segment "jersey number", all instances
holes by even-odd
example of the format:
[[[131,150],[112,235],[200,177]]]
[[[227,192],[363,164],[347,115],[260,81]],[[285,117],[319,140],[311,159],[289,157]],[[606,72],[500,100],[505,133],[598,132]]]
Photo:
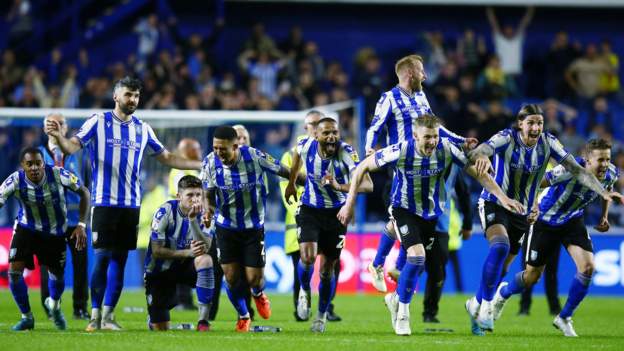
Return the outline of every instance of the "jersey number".
[[[339,235],[339,239],[340,239],[337,245],[336,246],[337,249],[343,249],[344,247],[346,235]]]

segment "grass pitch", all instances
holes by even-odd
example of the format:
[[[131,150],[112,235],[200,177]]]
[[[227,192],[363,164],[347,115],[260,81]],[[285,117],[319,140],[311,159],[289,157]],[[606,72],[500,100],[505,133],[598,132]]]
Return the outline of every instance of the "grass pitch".
[[[37,291],[30,294],[37,327],[33,331],[16,333],[9,330],[19,317],[18,310],[8,290],[0,290],[0,350],[85,350],[89,351],[104,350],[154,350],[163,351],[186,350],[295,350],[300,351],[315,350],[385,350],[523,350],[624,350],[624,299],[588,296],[574,317],[575,327],[581,338],[565,338],[551,324],[553,318],[547,314],[545,298],[535,296],[531,316],[517,317],[518,299],[514,297],[508,304],[501,320],[496,323],[496,331],[484,337],[475,337],[470,334],[468,320],[463,305],[467,295],[443,295],[439,317],[442,324],[422,324],[422,295],[417,295],[412,304],[412,337],[395,336],[391,328],[389,315],[383,303],[382,295],[346,295],[335,298],[336,310],[343,318],[343,322],[328,323],[326,334],[316,335],[309,332],[310,322],[294,322],[291,295],[269,294],[273,308],[273,315],[269,321],[257,320],[251,325],[267,325],[283,327],[282,333],[259,333],[239,334],[234,332],[235,314],[226,296],[222,294],[221,306],[217,320],[212,323],[212,332],[200,333],[188,330],[175,330],[167,332],[149,332],[146,327],[146,312],[123,313],[123,307],[145,307],[143,291],[124,291],[116,315],[125,332],[84,333],[85,321],[71,320],[71,291],[64,294],[66,302],[63,307],[68,320],[68,330],[62,332],[55,329],[52,323],[44,318]],[[172,311],[172,323],[196,322],[196,313]],[[453,332],[426,332],[426,328],[453,329]],[[313,297],[313,308],[317,302],[317,297]]]

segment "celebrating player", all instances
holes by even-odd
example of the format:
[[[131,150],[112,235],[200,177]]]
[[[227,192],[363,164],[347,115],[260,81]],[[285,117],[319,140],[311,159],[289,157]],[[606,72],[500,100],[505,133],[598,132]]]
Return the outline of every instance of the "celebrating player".
[[[293,156],[291,175],[284,194],[286,201],[290,203],[291,198],[297,199],[297,191],[295,187],[295,181],[303,162],[307,173],[305,186],[296,216],[297,228],[301,257],[298,267],[298,274],[301,284],[297,306],[297,314],[299,318],[305,320],[309,318],[311,293],[310,283],[317,254],[321,255],[318,314],[311,326],[312,332],[324,332],[327,319],[327,311],[337,282],[333,278],[334,267],[339,262],[340,254],[345,242],[346,225],[339,222],[336,216],[339,209],[344,203],[346,197],[344,193],[348,191],[350,175],[359,162],[357,154],[350,145],[341,141],[337,121],[329,117],[322,117],[318,122],[315,133],[315,138],[310,137],[302,139],[298,144]],[[368,175],[358,188],[359,192],[371,192],[373,188],[372,181]]]
[[[214,291],[214,279],[213,262],[208,252],[212,239],[208,229],[204,225],[201,218],[203,209],[202,184],[200,179],[191,175],[186,175],[181,178],[177,185],[178,192],[175,200],[168,201],[162,205],[154,215],[152,226],[152,233],[145,261],[145,283],[150,327],[159,330],[168,330],[170,318],[169,311],[177,304],[176,291],[177,283],[195,287],[199,306],[199,316],[196,331],[208,331],[210,327],[209,320],[210,305]]]
[[[160,163],[177,169],[201,169],[201,161],[185,159],[166,150],[157,138],[151,127],[133,115],[138,105],[141,87],[141,81],[126,76],[115,84],[113,95],[115,106],[113,111],[95,114],[84,123],[78,133],[70,139],[65,138],[57,121],[48,119],[46,123],[46,133],[55,140],[65,154],[72,154],[85,146],[89,148],[93,174],[91,187],[93,211],[91,221],[93,246],[95,250],[95,265],[91,279],[91,292],[92,310],[91,319],[86,330],[91,331],[102,329],[121,330],[121,326],[116,322],[113,312],[122,291],[125,266],[129,250],[136,249],[141,198],[141,164],[146,148],[150,149]]]
[[[522,206],[516,201],[510,200],[487,173],[478,174],[474,165],[469,165],[465,154],[447,138],[439,138],[440,121],[434,115],[424,115],[416,120],[415,138],[385,148],[366,158],[357,168],[353,176],[346,203],[337,215],[344,225],[352,218],[356,190],[365,174],[387,165],[393,166],[395,175],[392,183],[391,206],[389,210],[392,224],[399,235],[403,247],[407,252],[407,262],[399,277],[397,292],[385,295],[385,301],[391,315],[392,325],[397,335],[411,335],[409,305],[413,296],[418,277],[424,269],[425,261],[425,245],[431,245],[435,240],[435,225],[444,208],[446,197],[444,175],[452,162],[465,169],[468,174],[476,178],[486,188],[497,195],[504,207],[512,211],[523,211]]]
[[[489,251],[483,266],[481,284],[476,296],[466,301],[465,307],[470,317],[473,334],[482,335],[484,330],[493,330],[494,324],[492,302],[496,289],[503,273],[518,253],[524,236],[529,230],[529,221],[534,221],[536,215],[529,216],[529,211],[533,206],[541,182],[550,158],[560,163],[578,182],[599,194],[605,201],[610,202],[612,194],[603,189],[602,185],[591,172],[584,168],[565,150],[563,146],[553,135],[543,132],[543,117],[541,109],[538,105],[530,104],[521,108],[517,115],[517,125],[511,129],[505,129],[492,137],[469,154],[470,159],[474,162],[480,174],[488,172],[492,167],[489,157],[494,156],[494,166],[495,180],[507,195],[523,204],[525,211],[521,213],[512,213],[501,207],[500,198],[486,189],[482,191],[479,206],[481,222],[490,245]]]
[[[494,320],[498,319],[506,302],[512,294],[517,294],[536,283],[542,274],[547,261],[561,245],[565,246],[576,265],[577,271],[570,288],[567,301],[563,309],[554,319],[553,325],[562,331],[565,336],[577,336],[572,324],[572,314],[586,295],[594,271],[593,246],[583,219],[584,208],[598,197],[598,193],[585,186],[561,165],[546,173],[541,185],[546,188],[539,197],[539,216],[528,236],[527,246],[526,269],[520,272],[509,282],[501,282],[495,295],[493,305],[494,310],[493,314]],[[611,162],[611,143],[602,139],[593,139],[586,144],[585,159],[577,158],[578,163],[599,180],[605,190],[611,192],[619,176],[618,170]],[[603,199],[600,223],[595,228],[602,233],[609,229],[608,214],[609,202]],[[622,194],[612,192],[611,197],[624,201]]]
[[[33,255],[37,256],[39,263],[47,267],[49,275],[48,283],[49,295],[45,302],[55,326],[61,330],[66,329],[66,322],[60,308],[60,299],[65,287],[64,272],[66,257],[66,237],[74,241],[77,250],[84,250],[86,243],[85,222],[89,207],[89,192],[76,176],[63,168],[45,165],[42,150],[32,147],[23,150],[20,155],[20,170],[10,175],[0,186],[0,208],[4,205],[10,196],[14,196],[20,201],[20,209],[14,228],[9,257],[9,288],[22,314],[21,320],[11,328],[15,331],[34,329],[35,321],[30,307],[27,288],[23,276],[24,268],[34,269]],[[79,221],[72,233],[67,233],[67,204],[65,194],[68,189],[79,194]]]
[[[265,264],[264,233],[265,202],[267,195],[264,174],[270,172],[285,178],[289,177],[290,171],[273,158],[261,151],[251,147],[238,145],[236,130],[229,126],[219,126],[213,134],[213,152],[205,157],[201,176],[206,196],[208,210],[204,216],[204,220],[210,220],[214,217],[220,264],[223,269],[226,280],[226,291],[239,316],[235,331],[246,332],[250,330],[250,320],[243,289],[247,288],[240,283],[240,279],[246,279],[251,289],[258,313],[266,320],[271,314],[270,303],[264,291],[263,269]]]
[[[433,114],[421,84],[426,80],[422,57],[418,55],[409,55],[398,60],[395,66],[395,71],[399,82],[397,86],[383,94],[377,104],[374,117],[370,127],[367,132],[365,146],[366,156],[373,154],[375,146],[383,128],[386,127],[387,138],[386,146],[413,139],[413,135],[416,128],[416,120],[425,114]],[[386,258],[394,244],[396,236],[389,222],[385,228],[380,240],[375,258],[367,268],[371,275],[373,286],[382,293],[387,291],[383,266]],[[469,148],[476,146],[477,140],[473,138],[463,138],[440,126],[440,136],[445,137],[457,145],[465,145]],[[389,182],[383,193],[390,194]]]

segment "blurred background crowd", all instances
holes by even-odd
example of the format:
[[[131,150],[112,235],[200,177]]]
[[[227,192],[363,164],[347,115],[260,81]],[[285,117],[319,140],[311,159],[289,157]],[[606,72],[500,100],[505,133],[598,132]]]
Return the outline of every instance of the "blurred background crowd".
[[[435,114],[444,120],[448,128],[464,136],[473,136],[482,141],[510,125],[522,103],[540,102],[545,112],[545,129],[557,136],[570,151],[577,154],[589,137],[610,139],[614,146],[613,163],[624,170],[624,127],[618,120],[624,110],[619,58],[623,53],[624,29],[620,24],[624,9],[503,8],[312,4],[255,4],[239,2],[144,1],[140,0],[48,1],[13,0],[0,3],[0,107],[113,108],[112,84],[128,74],[143,79],[140,109],[216,110],[299,110],[362,97],[368,126],[379,96],[397,83],[393,63],[404,54],[417,53],[424,57],[427,76],[424,88]],[[0,175],[3,179],[16,168],[19,149],[43,143],[41,125],[3,124],[0,129]],[[300,133],[289,124],[272,124],[250,128],[251,143],[278,158],[291,144],[293,135]],[[382,185],[368,197],[367,219],[382,220],[386,213],[380,204]],[[343,139],[358,144],[354,137],[353,109],[339,110]],[[283,220],[276,182],[272,190],[270,219]],[[163,183],[161,174],[150,174],[146,192]],[[612,214],[614,224],[624,225],[624,208],[618,207]],[[176,139],[156,130],[170,149],[175,149]],[[600,210],[597,206],[588,211],[589,223],[594,223]],[[210,150],[209,140],[200,140],[206,154]],[[11,224],[5,210],[0,225]],[[385,173],[376,177],[376,185],[385,181]],[[474,186],[473,194],[476,198],[479,188]]]

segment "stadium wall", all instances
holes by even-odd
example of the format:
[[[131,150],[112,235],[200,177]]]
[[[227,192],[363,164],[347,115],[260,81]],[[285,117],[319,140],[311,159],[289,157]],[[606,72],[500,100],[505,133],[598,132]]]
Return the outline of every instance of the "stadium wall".
[[[624,228],[607,235],[596,235],[592,238],[594,245],[596,269],[591,288],[591,293],[598,295],[624,296]],[[338,293],[374,293],[366,267],[375,255],[379,234],[368,233],[362,234],[349,233],[341,257],[342,269]],[[283,232],[267,231],[265,239],[267,262],[265,274],[268,289],[274,292],[291,292],[293,275],[291,261],[283,249]],[[477,289],[483,261],[488,247],[482,233],[475,232],[472,239],[465,241],[460,252],[464,287],[466,292],[473,292]],[[0,287],[7,287],[8,258],[12,228],[0,228]],[[137,251],[131,251],[126,268],[125,286],[129,288],[140,288],[142,284],[142,265]],[[564,294],[568,289],[575,272],[574,264],[567,253],[562,253],[559,274],[559,294]],[[27,273],[26,282],[32,287],[39,286],[39,275],[36,271]],[[449,266],[444,292],[454,292],[453,274]],[[72,285],[71,256],[68,252],[68,261],[65,275],[68,287]],[[393,267],[398,251],[398,244],[390,254],[387,260],[387,269]],[[513,275],[520,270],[520,260],[516,259],[509,274]],[[534,291],[543,294],[543,284],[539,282]],[[419,287],[423,287],[425,276],[420,279]],[[318,284],[318,276],[315,272],[314,284]],[[91,271],[93,260],[89,261]],[[388,281],[392,290],[392,282]]]

